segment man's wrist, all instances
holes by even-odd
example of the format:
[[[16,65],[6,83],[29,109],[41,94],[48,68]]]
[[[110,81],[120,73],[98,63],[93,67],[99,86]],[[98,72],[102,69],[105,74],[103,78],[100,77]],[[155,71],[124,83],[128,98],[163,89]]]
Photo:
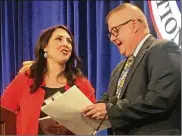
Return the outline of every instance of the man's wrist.
[[[100,103],[108,103],[103,100],[98,100],[100,101],[95,102],[95,104]]]

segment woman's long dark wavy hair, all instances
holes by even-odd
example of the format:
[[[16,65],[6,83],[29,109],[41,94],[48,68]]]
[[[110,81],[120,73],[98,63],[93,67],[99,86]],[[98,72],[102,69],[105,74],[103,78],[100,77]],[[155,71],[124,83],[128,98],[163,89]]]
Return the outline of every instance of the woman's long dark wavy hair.
[[[31,86],[30,87],[30,92],[33,93],[37,91],[37,90],[41,85],[43,81],[44,77],[44,75],[47,71],[46,58],[44,58],[44,49],[48,43],[52,35],[55,30],[60,28],[65,30],[68,33],[72,40],[72,50],[71,55],[69,59],[66,63],[65,65],[65,69],[64,74],[67,79],[67,83],[71,86],[74,85],[75,79],[75,78],[79,76],[82,77],[84,76],[82,72],[81,71],[81,67],[82,65],[81,60],[76,54],[75,50],[75,46],[74,39],[72,34],[66,26],[62,25],[58,25],[49,28],[43,31],[40,36],[38,41],[37,42],[34,53],[36,58],[34,63],[33,64],[30,68],[30,74],[28,74],[29,78],[33,78],[33,82]],[[59,76],[61,73],[57,75]]]

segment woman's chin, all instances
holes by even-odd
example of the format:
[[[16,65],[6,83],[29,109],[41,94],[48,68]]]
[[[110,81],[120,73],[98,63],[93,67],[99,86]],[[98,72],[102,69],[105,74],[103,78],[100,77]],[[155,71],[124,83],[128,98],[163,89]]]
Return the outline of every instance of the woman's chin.
[[[63,65],[69,60],[67,59],[63,60],[59,60],[58,63],[61,65]]]

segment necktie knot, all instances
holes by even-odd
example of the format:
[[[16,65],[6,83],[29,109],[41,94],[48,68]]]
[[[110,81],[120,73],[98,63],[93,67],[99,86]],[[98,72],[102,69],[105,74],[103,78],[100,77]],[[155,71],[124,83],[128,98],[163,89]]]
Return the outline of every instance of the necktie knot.
[[[126,61],[132,62],[134,60],[134,56],[133,55],[127,58],[129,59]]]

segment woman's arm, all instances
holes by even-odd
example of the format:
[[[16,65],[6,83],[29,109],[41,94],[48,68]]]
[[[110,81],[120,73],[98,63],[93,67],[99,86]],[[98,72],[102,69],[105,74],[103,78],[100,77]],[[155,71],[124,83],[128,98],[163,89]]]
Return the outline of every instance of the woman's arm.
[[[76,80],[76,84],[79,88],[91,102],[94,103],[96,102],[95,93],[95,89],[94,89],[89,81],[90,80],[88,80],[85,78],[79,78]]]
[[[16,112],[19,108],[19,102],[22,95],[23,89],[24,86],[23,86],[25,82],[25,75],[23,74],[18,74],[13,80],[7,87],[4,91],[1,97],[0,104],[5,107]]]

